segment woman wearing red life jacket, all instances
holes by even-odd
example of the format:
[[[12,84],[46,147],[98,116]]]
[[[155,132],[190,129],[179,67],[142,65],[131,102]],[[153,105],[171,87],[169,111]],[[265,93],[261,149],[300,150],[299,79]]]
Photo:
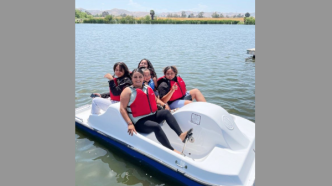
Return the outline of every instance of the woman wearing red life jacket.
[[[133,135],[133,133],[138,133],[135,131],[146,133],[154,132],[157,139],[162,145],[180,154],[180,152],[174,149],[171,145],[167,137],[159,124],[161,121],[165,120],[172,129],[176,132],[180,139],[184,142],[185,139],[192,133],[192,129],[186,132],[182,132],[177,122],[169,110],[169,108],[166,104],[166,110],[157,110],[157,103],[165,105],[161,100],[157,99],[153,91],[149,86],[143,85],[143,71],[140,69],[136,69],[132,71],[132,79],[133,85],[129,87],[125,88],[121,94],[120,101],[120,112],[122,116],[128,125],[128,131],[129,135]]]
[[[109,87],[110,91],[107,93],[102,94],[96,93],[94,93],[97,97],[93,99],[91,113],[94,114],[100,114],[100,110],[106,111],[109,106],[114,103],[116,103],[120,101],[120,96],[123,89],[131,85],[132,85],[131,79],[130,77],[128,68],[125,63],[121,62],[116,62],[118,63],[115,63],[113,68],[115,75],[118,78],[114,78],[111,74],[107,73],[104,77],[108,79]],[[103,99],[105,98],[110,98],[108,99]]]
[[[186,86],[184,81],[183,80],[180,76],[177,76],[178,72],[177,68],[174,66],[168,66],[164,68],[163,73],[164,71],[164,76],[159,78],[157,82],[158,82],[158,90],[160,98],[164,103],[168,103],[171,109],[180,108],[187,104],[192,103],[192,100],[194,100],[202,102],[206,102],[205,98],[204,97],[201,92],[197,89],[193,89],[189,91],[186,90]]]

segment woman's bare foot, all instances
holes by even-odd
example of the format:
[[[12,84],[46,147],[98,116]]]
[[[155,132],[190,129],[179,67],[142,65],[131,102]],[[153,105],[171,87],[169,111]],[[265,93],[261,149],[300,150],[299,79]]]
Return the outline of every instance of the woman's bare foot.
[[[182,154],[180,152],[175,149],[173,151],[179,154]]]
[[[186,136],[188,131],[186,132],[181,133],[179,137],[180,137],[181,141],[183,141]]]
[[[182,133],[181,133],[179,137],[180,137],[181,141],[185,141],[184,140],[186,136],[189,131],[192,132],[192,128],[187,131]]]

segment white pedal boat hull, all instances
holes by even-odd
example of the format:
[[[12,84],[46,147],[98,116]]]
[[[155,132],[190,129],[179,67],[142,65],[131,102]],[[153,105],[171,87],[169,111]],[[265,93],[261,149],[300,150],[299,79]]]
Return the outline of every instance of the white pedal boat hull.
[[[75,109],[75,122],[76,126],[119,147],[126,152],[156,167],[163,172],[171,176],[188,185],[243,185],[248,186],[254,185],[255,179],[255,123],[241,117],[230,114],[220,106],[205,102],[195,102],[185,106],[173,113],[183,132],[193,128],[193,142],[188,141],[182,155],[176,153],[168,149],[159,143],[153,132],[149,134],[143,134],[139,133],[132,136],[128,135],[127,130],[127,125],[119,111],[120,103],[112,104],[105,113],[98,115],[91,114],[91,104]],[[165,121],[161,125],[172,146],[176,149],[181,152],[184,145],[174,131],[173,131]]]

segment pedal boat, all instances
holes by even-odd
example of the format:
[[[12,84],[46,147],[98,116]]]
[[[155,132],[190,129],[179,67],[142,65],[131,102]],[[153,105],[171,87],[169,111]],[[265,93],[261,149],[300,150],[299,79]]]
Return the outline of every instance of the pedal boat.
[[[180,139],[165,121],[161,122],[161,126],[173,147],[182,153],[181,155],[170,150],[159,143],[153,132],[148,134],[138,133],[131,136],[127,134],[127,125],[119,111],[120,103],[112,104],[104,113],[97,115],[91,113],[91,105],[86,105],[75,109],[75,123],[76,127],[91,134],[96,137],[100,138],[104,141],[117,147],[134,157],[149,164],[164,173],[182,182],[187,185],[237,185],[252,186],[255,182],[255,123],[243,118],[229,113],[221,107],[212,103],[202,102],[194,102],[183,107],[172,113],[184,132],[193,127],[193,135],[184,144]]]

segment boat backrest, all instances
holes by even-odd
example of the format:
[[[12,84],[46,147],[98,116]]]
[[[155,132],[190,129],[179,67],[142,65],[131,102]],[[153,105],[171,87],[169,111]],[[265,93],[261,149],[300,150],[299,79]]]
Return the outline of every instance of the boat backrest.
[[[240,150],[244,148],[249,145],[249,141],[247,137],[239,130],[231,115],[227,111],[221,107],[217,105],[205,102],[195,102],[190,104],[186,105],[177,111],[173,114],[180,126],[183,131],[187,131],[191,128],[195,129],[193,131],[194,142],[190,144],[190,141],[186,147],[186,152],[190,152],[196,156],[192,158],[199,158],[203,157],[209,153],[213,148],[217,146],[221,148],[233,150],[233,151]]]

